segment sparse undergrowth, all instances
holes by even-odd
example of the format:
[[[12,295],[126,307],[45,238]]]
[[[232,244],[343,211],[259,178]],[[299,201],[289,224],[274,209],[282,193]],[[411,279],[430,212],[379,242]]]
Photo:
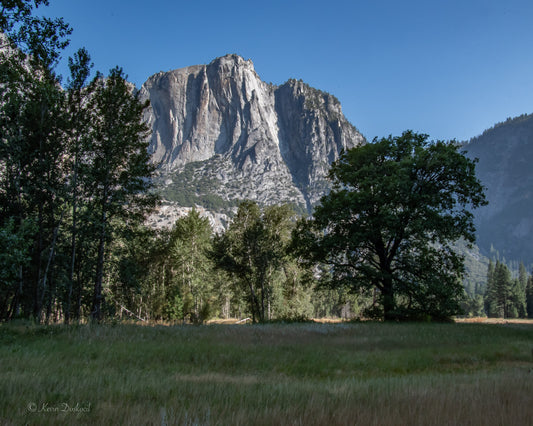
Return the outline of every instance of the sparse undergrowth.
[[[379,323],[341,324],[299,324],[180,326],[150,326],[126,325],[36,326],[21,323],[0,325],[0,424],[208,424],[212,425],[289,424],[311,425],[316,424],[422,424],[426,425],[461,424],[530,424],[533,417],[533,326],[526,324],[487,325],[483,324],[386,324]]]

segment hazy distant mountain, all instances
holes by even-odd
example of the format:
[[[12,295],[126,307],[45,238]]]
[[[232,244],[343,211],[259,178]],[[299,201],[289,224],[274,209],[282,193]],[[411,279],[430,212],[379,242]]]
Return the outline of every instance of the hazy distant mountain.
[[[206,65],[199,65],[153,75],[141,88],[142,97],[150,100],[151,106],[145,118],[153,130],[150,148],[155,161],[159,163],[159,177],[165,197],[182,205],[200,204],[211,210],[227,209],[243,199],[252,199],[264,204],[290,202],[308,211],[330,187],[325,177],[331,162],[338,158],[340,151],[366,142],[364,138],[345,118],[339,102],[334,96],[311,87],[301,81],[291,80],[280,86],[264,83],[258,76],[251,61],[235,55],[228,55],[217,59]]]
[[[478,244],[484,253],[490,253],[491,246],[509,260],[522,260],[528,263],[533,262],[533,115],[524,115],[498,124],[486,131],[480,136],[472,139],[465,147],[469,157],[478,158],[477,173],[482,182],[487,188],[489,205],[475,212],[478,232]]]

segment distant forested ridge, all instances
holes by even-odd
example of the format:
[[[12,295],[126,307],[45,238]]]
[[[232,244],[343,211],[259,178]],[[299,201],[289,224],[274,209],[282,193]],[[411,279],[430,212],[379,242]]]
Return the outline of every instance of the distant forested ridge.
[[[531,166],[533,162],[533,115],[525,114],[515,118],[510,118],[486,131],[481,135],[469,141],[464,147],[469,158],[478,158],[479,162],[476,168],[478,176],[486,187],[489,204],[476,212],[477,241],[483,253],[491,258],[497,251],[500,257],[509,260],[522,261],[527,264],[533,263],[533,219],[531,215],[533,208],[533,174]]]

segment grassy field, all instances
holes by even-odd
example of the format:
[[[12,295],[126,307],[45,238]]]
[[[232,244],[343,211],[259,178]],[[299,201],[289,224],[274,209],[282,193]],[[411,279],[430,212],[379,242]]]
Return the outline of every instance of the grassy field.
[[[220,425],[533,425],[533,324],[391,324],[373,323],[174,326],[104,325],[98,326],[36,326],[20,324],[0,324],[0,424],[79,424],[138,425],[147,424]]]

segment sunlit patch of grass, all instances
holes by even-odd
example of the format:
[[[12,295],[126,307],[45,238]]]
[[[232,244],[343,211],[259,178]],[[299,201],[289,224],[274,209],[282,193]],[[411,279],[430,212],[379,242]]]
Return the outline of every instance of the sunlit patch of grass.
[[[181,326],[92,325],[72,326],[37,326],[25,324],[1,324],[0,330],[0,423],[29,424],[304,424],[528,424],[533,416],[533,326],[466,324],[385,324],[381,323],[339,324],[296,324]]]

